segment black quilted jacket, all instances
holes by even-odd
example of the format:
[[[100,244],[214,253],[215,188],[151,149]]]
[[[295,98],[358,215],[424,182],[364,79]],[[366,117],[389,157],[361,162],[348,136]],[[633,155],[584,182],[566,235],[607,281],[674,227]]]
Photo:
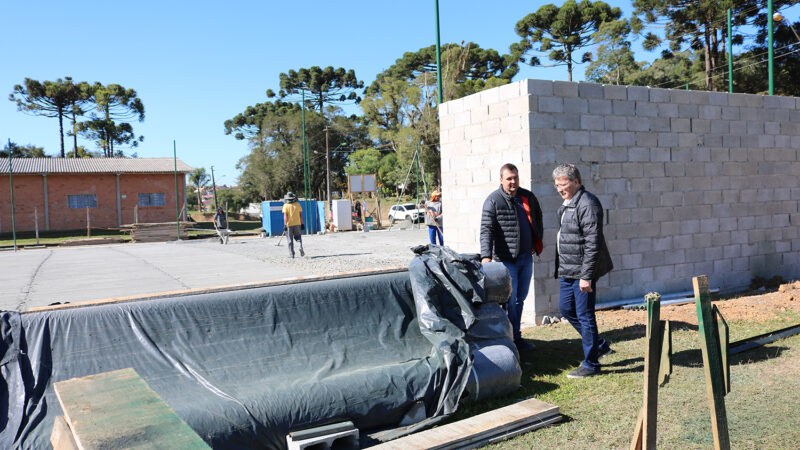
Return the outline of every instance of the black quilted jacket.
[[[480,232],[481,258],[490,258],[505,262],[514,262],[519,255],[520,237],[520,228],[513,198],[506,193],[501,187],[489,195],[483,205]],[[518,188],[519,195],[528,197],[534,229],[541,240],[543,231],[541,206],[532,192],[522,188]]]
[[[561,220],[560,237],[556,247],[555,278],[562,278],[596,280],[609,272],[614,268],[603,234],[603,212],[601,204],[597,197],[586,191],[582,186],[572,199],[568,205],[559,207],[558,216]]]

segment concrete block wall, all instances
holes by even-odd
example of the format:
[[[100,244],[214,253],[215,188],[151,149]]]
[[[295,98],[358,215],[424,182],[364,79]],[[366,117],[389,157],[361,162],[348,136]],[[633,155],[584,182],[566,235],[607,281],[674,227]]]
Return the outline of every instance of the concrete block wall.
[[[557,212],[561,201],[552,185],[551,171],[558,163],[570,162],[579,166],[585,187],[599,197],[606,211],[605,233],[615,265],[614,271],[599,281],[599,302],[640,298],[651,290],[665,294],[691,290],[691,277],[707,273],[711,286],[732,291],[746,287],[754,276],[800,278],[800,210],[800,102],[799,98],[535,80],[524,80],[440,105],[443,204],[447,245],[461,252],[479,252],[480,213],[484,198],[500,185],[498,168],[507,161],[519,166],[521,185],[535,192],[544,210],[545,252],[534,268],[534,277],[524,314],[528,321],[557,313],[558,285],[553,277]]]

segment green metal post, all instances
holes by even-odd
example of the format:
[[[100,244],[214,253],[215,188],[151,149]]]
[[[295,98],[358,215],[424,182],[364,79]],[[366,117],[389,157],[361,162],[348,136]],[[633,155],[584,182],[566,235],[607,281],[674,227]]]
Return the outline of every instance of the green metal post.
[[[435,12],[436,34],[436,52],[437,72],[438,94],[438,102],[439,104],[443,103],[443,89],[442,85],[441,64],[440,38],[439,23],[439,13],[438,0],[435,0]]]
[[[415,155],[414,155],[417,163],[417,167],[416,190],[416,205],[415,209],[419,210],[419,203],[420,205],[419,197],[419,193],[420,169],[418,156],[419,154],[419,144],[417,144],[416,147]],[[416,227],[420,228],[420,224],[416,224],[419,225]]]
[[[303,212],[304,219],[304,223],[307,223],[308,215],[308,209],[307,205],[308,195],[308,182],[307,177],[306,154],[306,150],[307,144],[305,128],[305,93],[302,89],[302,102],[301,106],[302,116],[302,147],[303,167],[304,189],[304,198],[306,202],[306,207],[302,208]]]
[[[728,69],[729,93],[733,93],[733,79],[732,56],[732,44],[731,15],[731,11],[729,8],[727,11],[727,41],[728,63]]]
[[[8,140],[9,162],[10,185],[11,207],[12,229],[14,248],[15,253],[17,250],[17,246],[15,226],[15,217],[14,194],[13,179],[12,156],[13,151],[10,140]]]
[[[768,22],[768,77],[769,95],[774,95],[774,72],[773,68],[774,62],[773,37],[773,0],[768,0],[768,10],[767,14]]]
[[[175,189],[176,214],[177,239],[180,240],[180,213],[178,203],[179,196],[178,193],[177,165],[176,148],[176,142],[177,141],[173,140],[174,167]]]

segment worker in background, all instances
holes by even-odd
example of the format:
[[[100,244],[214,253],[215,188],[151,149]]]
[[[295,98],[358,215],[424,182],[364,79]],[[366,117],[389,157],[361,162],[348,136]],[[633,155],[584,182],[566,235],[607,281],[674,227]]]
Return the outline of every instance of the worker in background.
[[[299,248],[300,256],[304,256],[304,252],[302,240],[302,232],[305,228],[302,216],[302,207],[297,201],[297,197],[293,192],[288,192],[284,198],[284,204],[282,210],[284,218],[284,232],[287,238],[289,251],[291,258],[295,258],[294,243],[295,240],[299,242]]]
[[[230,229],[228,227],[228,220],[226,214],[221,207],[218,207],[216,212],[213,218],[213,222],[218,235],[220,240],[220,244],[227,244],[230,233]]]
[[[438,190],[432,193],[430,201],[427,202],[425,206],[426,213],[425,218],[425,223],[428,227],[430,243],[436,246],[436,241],[438,236],[439,245],[443,247],[443,233],[442,210],[441,195]]]

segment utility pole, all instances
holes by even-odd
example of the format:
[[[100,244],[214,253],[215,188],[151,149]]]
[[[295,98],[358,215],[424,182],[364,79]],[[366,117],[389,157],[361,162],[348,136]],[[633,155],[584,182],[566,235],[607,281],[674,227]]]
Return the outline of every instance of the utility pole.
[[[218,209],[217,197],[217,193],[214,174],[214,168],[215,167],[211,166],[212,178],[212,184],[214,199],[214,210],[216,213],[217,207]]]
[[[326,200],[328,205],[329,211],[332,211],[331,187],[330,178],[330,162],[329,139],[328,127],[327,124],[325,128],[326,146],[326,183],[327,187],[326,194]]]

